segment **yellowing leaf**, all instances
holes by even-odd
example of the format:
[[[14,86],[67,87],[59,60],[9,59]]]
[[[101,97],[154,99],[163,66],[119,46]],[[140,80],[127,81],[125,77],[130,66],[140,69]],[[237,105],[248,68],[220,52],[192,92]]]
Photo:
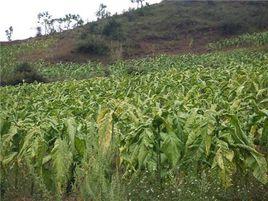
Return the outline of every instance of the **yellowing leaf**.
[[[66,120],[65,123],[65,124],[67,128],[67,132],[69,137],[70,143],[72,150],[73,152],[75,148],[75,144],[74,140],[75,142],[76,128],[76,123],[74,119],[75,118],[70,118]]]
[[[222,155],[220,148],[217,152],[215,157],[218,165],[223,171],[224,168],[224,163]]]
[[[212,140],[212,136],[210,135],[206,135],[205,138],[205,144],[206,154],[208,157],[210,150]]]
[[[238,99],[237,101],[236,99],[230,107],[231,110],[235,110],[239,108],[241,101],[241,99]]]
[[[109,147],[111,142],[112,136],[113,123],[112,112],[107,109],[102,109],[104,110],[101,110],[97,118],[98,130],[99,140],[99,144],[102,150],[105,152],[107,151]]]
[[[230,150],[225,150],[224,153],[224,157],[230,161],[231,163],[234,157],[234,151]]]

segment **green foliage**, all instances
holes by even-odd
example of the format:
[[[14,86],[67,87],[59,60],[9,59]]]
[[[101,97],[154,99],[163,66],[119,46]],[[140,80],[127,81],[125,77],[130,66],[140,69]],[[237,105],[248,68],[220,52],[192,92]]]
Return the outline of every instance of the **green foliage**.
[[[100,19],[106,18],[110,16],[110,13],[107,9],[106,10],[107,6],[101,3],[99,6],[99,8],[97,12],[96,13],[97,18]]]
[[[95,55],[103,56],[108,54],[110,50],[108,44],[107,46],[107,42],[100,36],[94,35],[88,35],[85,39],[78,41],[76,45],[76,50],[81,53],[87,53]]]
[[[36,69],[29,65],[31,64],[27,63],[22,63],[17,65],[11,75],[2,79],[1,81],[1,85],[5,86],[6,85],[15,85],[23,83],[43,82],[46,82],[46,79],[38,73]]]
[[[214,43],[209,43],[208,46],[210,48],[213,50],[221,49],[226,48],[236,47],[243,46],[257,46],[266,45],[268,42],[268,32],[262,32],[260,33],[246,34],[235,37],[234,38],[221,40]]]
[[[267,200],[267,145],[268,141],[267,90],[267,51],[253,52],[242,50],[195,55],[168,56],[162,55],[152,58],[117,62],[105,68],[101,65],[93,63],[77,64],[49,64],[38,62],[31,67],[26,64],[14,69],[18,56],[23,51],[31,51],[48,47],[50,43],[38,42],[1,47],[3,66],[1,66],[1,79],[11,72],[27,74],[39,71],[43,76],[57,80],[70,80],[65,82],[58,82],[51,84],[25,84],[14,87],[10,86],[1,88],[0,107],[0,148],[1,194],[7,200],[14,200],[18,197],[34,197],[38,200],[60,200],[71,194],[82,200],[155,200],[232,200]],[[267,44],[266,32],[259,34],[247,35],[224,42],[217,46],[263,45]],[[97,51],[94,45],[86,51]],[[105,78],[105,72],[109,72],[109,76]],[[91,79],[78,81],[72,79]],[[95,39],[89,39],[93,44]]]
[[[83,36],[94,34],[99,35],[103,34],[103,28],[113,19],[119,23],[123,31],[123,40],[118,36],[122,34],[116,34],[114,38],[122,40],[123,54],[125,58],[130,58],[147,54],[151,55],[158,52],[185,50],[185,43],[190,44],[187,40],[195,39],[192,45],[192,49],[202,49],[204,42],[224,37],[223,31],[230,34],[238,34],[251,33],[263,31],[268,27],[267,3],[261,2],[252,5],[251,2],[213,2],[213,6],[206,1],[193,1],[189,3],[182,1],[164,1],[163,3],[144,7],[136,9],[131,9],[125,12],[121,15],[117,15],[93,22],[87,24],[84,30]],[[108,29],[115,29],[112,26]],[[187,38],[183,37],[186,33]],[[108,41],[108,46],[111,41]],[[114,35],[109,33],[108,35]]]
[[[44,30],[44,34],[46,35],[48,34],[52,34],[56,32],[61,32],[64,30],[68,30],[72,28],[76,28],[82,25],[83,25],[84,22],[80,16],[81,15],[75,14],[67,14],[63,17],[59,18],[52,18],[54,17],[47,12],[49,11],[44,11],[46,12],[40,12],[37,16],[38,20],[37,35],[38,36],[42,35],[41,31]]]
[[[38,186],[53,196],[54,200],[59,199],[71,192],[83,200],[124,200],[129,197],[127,185],[135,175],[146,173],[152,176],[156,189],[167,188],[165,183],[169,184],[174,180],[183,181],[177,185],[190,191],[182,194],[176,191],[176,196],[183,196],[186,200],[199,195],[205,200],[206,192],[214,192],[213,180],[221,189],[221,184],[228,191],[237,191],[231,185],[236,185],[236,176],[239,172],[246,188],[250,186],[251,182],[246,182],[247,177],[256,178],[255,188],[264,192],[263,185],[267,185],[267,154],[265,150],[267,138],[267,113],[266,109],[267,89],[267,52],[249,52],[241,50],[228,53],[215,53],[200,55],[163,56],[125,62],[119,61],[110,67],[111,77],[96,77],[88,80],[59,82],[51,84],[25,84],[15,87],[4,87],[0,88],[1,96],[0,126],[1,136],[1,186],[19,186],[24,180],[25,170],[30,169],[32,173],[33,192],[37,192]],[[144,72],[141,74],[129,74],[127,69],[132,66]],[[80,68],[73,74],[91,71],[88,64]],[[203,189],[200,183],[205,173],[208,180]],[[51,75],[63,72],[63,66],[55,68]],[[187,176],[192,176],[198,180],[188,187],[188,181],[193,181]],[[251,188],[249,195],[255,194]],[[9,187],[3,190],[10,191]],[[215,194],[221,194],[218,190]]]
[[[241,22],[240,23],[236,23],[229,21],[227,22],[225,22],[220,25],[220,30],[221,34],[226,35],[233,35],[241,33],[243,28]]]
[[[97,22],[93,22],[88,25],[88,30],[87,31],[94,34],[101,34],[102,32],[103,27]],[[89,33],[85,33],[86,35]]]
[[[113,18],[111,18],[104,27],[102,33],[104,35],[114,40],[124,40],[124,36],[125,37],[123,32],[121,23],[117,21]]]
[[[23,54],[29,54],[35,51],[39,51],[43,50],[44,51],[50,47],[55,43],[56,39],[48,37],[49,38],[37,40],[33,39],[26,42],[22,43],[7,45],[1,45],[1,62],[0,75],[1,85],[3,85],[10,80],[14,80],[14,78],[16,78],[15,70],[16,72],[16,67],[22,63],[24,63],[24,60],[20,61],[19,57]],[[40,72],[37,68],[37,67],[36,63],[30,66],[32,66],[32,71],[35,71]],[[18,78],[21,80],[22,78],[23,77]]]
[[[145,0],[129,0],[133,3],[136,3],[137,5],[137,7],[140,7],[138,6],[143,7],[143,4]]]
[[[61,80],[59,81],[67,80],[80,79],[84,79],[103,76],[105,75],[105,71],[103,65],[99,63],[90,62],[81,64],[77,63],[62,63],[52,64],[45,68],[43,66],[47,64],[43,62],[39,62],[35,64],[37,68],[46,78],[48,78],[53,81]]]
[[[65,191],[67,182],[69,178],[70,171],[70,167],[72,163],[73,159],[73,156],[71,151],[67,143],[67,141],[59,139],[57,139],[54,144],[54,146],[52,150],[51,151],[51,158],[53,162],[52,166],[54,170],[55,180],[55,188],[59,198],[62,196]]]

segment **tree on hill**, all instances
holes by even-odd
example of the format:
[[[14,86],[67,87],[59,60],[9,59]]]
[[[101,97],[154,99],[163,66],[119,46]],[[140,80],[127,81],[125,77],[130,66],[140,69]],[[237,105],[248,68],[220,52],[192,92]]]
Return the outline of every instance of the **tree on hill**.
[[[43,27],[44,27],[45,34],[50,34],[54,32],[55,30],[53,24],[54,22],[52,18],[52,15],[49,14],[48,11],[44,11],[46,12],[40,12],[37,17],[38,17],[38,24]]]
[[[98,19],[102,19],[110,16],[111,14],[106,8],[108,7],[102,3],[101,3],[99,7],[99,9],[96,13],[96,15]]]
[[[102,34],[111,38],[115,40],[123,40],[124,38],[124,33],[122,28],[122,24],[113,18],[111,19],[110,19],[106,25],[105,25],[103,29]]]
[[[5,30],[5,31],[8,41],[9,41],[13,40],[11,39],[13,32],[13,27],[11,26],[10,25],[9,29]]]
[[[138,6],[143,7],[143,2],[144,4],[145,0],[130,0],[132,4],[133,3],[136,3],[137,5],[137,7],[140,7]]]
[[[79,26],[83,25],[84,22],[80,16],[81,15],[76,14],[78,15],[72,14],[66,14],[65,17],[57,19],[59,23],[64,23],[64,27],[67,31],[68,30],[71,28],[75,28]]]
[[[36,28],[36,36],[38,37],[42,36],[42,28],[43,27],[39,26],[37,27]]]
[[[40,35],[42,35],[41,34],[42,27],[45,33],[46,34],[51,34],[57,32],[61,32],[64,30],[68,30],[74,28],[75,28],[84,24],[84,22],[80,15],[76,14],[67,14],[63,17],[59,18],[53,18],[47,11],[38,14],[38,22],[39,26],[37,28],[37,34]]]

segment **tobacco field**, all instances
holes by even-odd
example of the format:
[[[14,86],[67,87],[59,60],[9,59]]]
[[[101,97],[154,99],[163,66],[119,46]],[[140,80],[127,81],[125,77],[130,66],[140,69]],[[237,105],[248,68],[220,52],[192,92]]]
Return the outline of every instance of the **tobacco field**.
[[[125,71],[127,63],[121,63],[111,66],[111,73],[109,77],[99,76],[86,80],[72,80],[45,84],[24,84],[17,86],[8,86],[0,88],[1,97],[0,126],[1,140],[0,144],[1,152],[1,190],[5,189],[6,195],[10,191],[22,191],[31,195],[38,193],[37,199],[64,199],[69,195],[81,200],[134,200],[124,184],[144,174],[154,178],[161,188],[165,188],[165,184],[178,186],[183,185],[178,181],[186,181],[190,174],[197,178],[206,177],[209,183],[216,182],[223,194],[235,185],[237,174],[247,184],[252,177],[261,188],[267,188],[268,177],[267,173],[268,147],[268,53],[239,51],[231,53],[216,53],[200,55],[170,56],[161,56],[148,60],[141,60],[127,64],[135,67],[130,73]],[[218,200],[217,196],[209,197],[196,195],[197,200]],[[160,194],[154,200],[172,200]],[[242,196],[250,196],[250,188],[248,192]],[[194,200],[193,194],[190,200]]]

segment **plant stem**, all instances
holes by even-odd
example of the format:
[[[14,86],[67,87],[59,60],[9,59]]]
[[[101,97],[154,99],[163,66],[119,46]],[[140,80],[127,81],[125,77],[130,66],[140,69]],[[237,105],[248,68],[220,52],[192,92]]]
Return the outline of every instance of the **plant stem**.
[[[157,129],[157,166],[158,180],[159,180],[161,189],[162,189],[162,185],[161,170],[161,155],[160,148],[161,144],[160,131],[160,126],[158,126]]]

